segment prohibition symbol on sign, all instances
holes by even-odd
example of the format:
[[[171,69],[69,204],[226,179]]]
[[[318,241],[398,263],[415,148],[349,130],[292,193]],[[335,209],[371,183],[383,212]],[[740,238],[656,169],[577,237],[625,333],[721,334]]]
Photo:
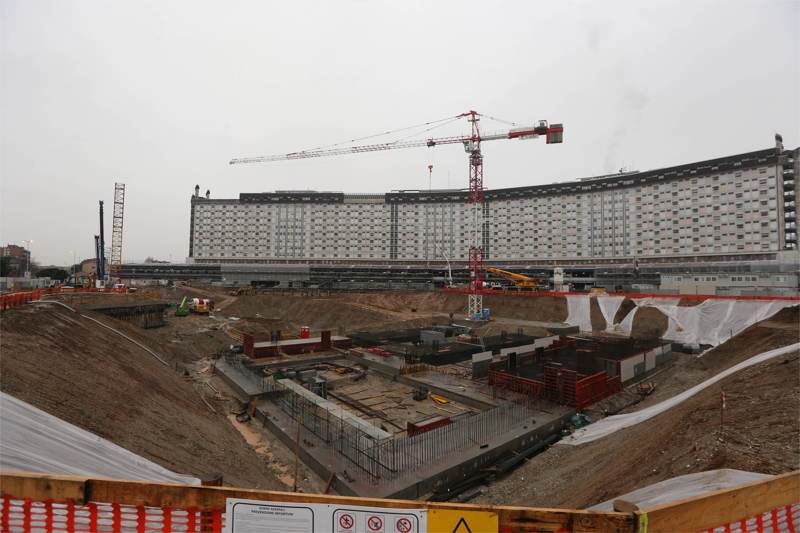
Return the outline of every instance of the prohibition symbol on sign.
[[[352,515],[348,514],[342,514],[339,518],[339,524],[342,529],[347,530],[352,529],[354,525],[354,519]]]
[[[410,520],[406,518],[400,518],[396,523],[396,528],[398,533],[410,533],[412,528],[412,524]]]
[[[370,531],[377,532],[382,530],[383,526],[383,520],[378,516],[372,515],[367,518],[367,525]]]

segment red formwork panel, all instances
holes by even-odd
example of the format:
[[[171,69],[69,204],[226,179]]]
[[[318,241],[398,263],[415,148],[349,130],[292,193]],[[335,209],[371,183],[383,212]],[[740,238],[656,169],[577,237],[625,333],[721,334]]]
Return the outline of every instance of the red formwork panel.
[[[490,370],[488,374],[488,381],[489,385],[495,388],[506,390],[528,396],[532,398],[540,398],[545,385],[543,382],[513,375],[503,372],[494,370]]]
[[[607,373],[603,371],[580,380],[576,382],[575,399],[575,404],[573,405],[576,409],[581,410],[609,396],[614,393],[619,391],[619,378],[608,378]]]

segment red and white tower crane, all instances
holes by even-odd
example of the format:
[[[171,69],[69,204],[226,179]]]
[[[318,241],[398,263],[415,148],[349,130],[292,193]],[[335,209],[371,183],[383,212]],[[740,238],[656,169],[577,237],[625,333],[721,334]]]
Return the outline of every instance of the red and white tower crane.
[[[409,140],[403,139],[391,142],[357,146],[340,146],[344,143],[284,154],[268,156],[237,158],[231,159],[230,164],[245,164],[322,157],[405,148],[422,147],[432,147],[445,144],[462,144],[469,156],[469,193],[468,198],[473,207],[474,234],[468,254],[469,293],[468,300],[468,317],[473,318],[480,317],[483,309],[481,292],[484,276],[484,254],[482,245],[484,192],[483,183],[483,158],[481,150],[481,142],[504,139],[530,139],[545,136],[547,144],[563,142],[563,125],[539,121],[538,125],[519,127],[501,132],[482,134],[479,127],[480,117],[492,118],[472,110],[456,116],[422,124],[417,127],[430,126],[425,132],[462,118],[467,118],[471,125],[471,135]],[[415,126],[362,138],[355,141],[411,129]]]

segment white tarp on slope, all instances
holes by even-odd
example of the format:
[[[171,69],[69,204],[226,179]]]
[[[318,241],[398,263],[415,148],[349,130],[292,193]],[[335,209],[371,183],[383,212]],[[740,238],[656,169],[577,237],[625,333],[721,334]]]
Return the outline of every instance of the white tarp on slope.
[[[679,476],[662,481],[625,494],[588,508],[587,510],[614,512],[613,501],[620,499],[636,505],[641,509],[645,509],[679,500],[693,497],[702,494],[739,486],[751,482],[765,480],[775,476],[732,469],[719,469]]]
[[[663,338],[682,343],[693,343],[717,346],[748,327],[773,315],[784,308],[798,305],[797,301],[781,300],[754,300],[708,299],[695,306],[678,306],[678,299],[664,299],[647,298],[633,300],[637,306],[614,328],[615,332],[629,335],[636,310],[641,307],[654,307],[668,317],[668,327]]]
[[[115,444],[34,407],[10,395],[0,392],[0,470],[12,470],[96,477],[104,477],[200,485],[200,479],[172,472]]]
[[[580,331],[592,331],[590,315],[590,301],[588,295],[581,295],[577,296],[566,296],[568,311],[568,316],[565,322],[573,326],[578,326]]]
[[[759,354],[752,357],[673,397],[654,405],[635,412],[611,416],[576,431],[559,443],[571,445],[581,445],[601,438],[611,434],[621,429],[636,425],[678,405],[699,392],[730,375],[745,368],[784,354],[800,350],[800,342],[795,344]]]
[[[597,303],[606,322],[606,331],[610,331],[613,329],[615,316],[625,298],[622,296],[597,296]]]

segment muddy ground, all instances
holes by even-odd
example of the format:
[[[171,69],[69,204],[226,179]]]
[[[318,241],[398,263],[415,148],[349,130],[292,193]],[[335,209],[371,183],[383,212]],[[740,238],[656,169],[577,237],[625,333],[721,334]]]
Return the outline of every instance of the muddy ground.
[[[720,468],[730,468],[772,474],[796,470],[800,464],[800,355],[800,350],[742,371],[714,385],[667,412],[607,437],[581,446],[555,445],[504,478],[484,487],[475,502],[534,506],[583,508],[674,476]],[[649,380],[656,384],[656,390],[639,403],[619,412],[635,411],[662,401],[753,355],[800,341],[798,308],[783,310],[770,320],[755,325],[701,357],[678,353],[672,363]],[[613,412],[640,398],[633,388],[595,406],[587,411],[594,420],[603,416],[603,408]],[[720,427],[720,391],[725,390],[727,405],[723,432]]]
[[[97,319],[135,337],[175,366],[165,366],[141,348],[79,315],[54,304],[28,306],[4,312],[0,321],[0,387],[3,391],[174,471],[208,479],[222,475],[226,485],[285,490],[287,486],[281,476],[292,461],[292,454],[273,445],[265,434],[266,446],[252,446],[228,419],[230,412],[239,408],[218,382],[215,388],[222,393],[219,397],[212,389],[197,382],[157,339],[132,325],[95,314]],[[301,486],[310,491],[319,490],[319,481],[303,467]],[[208,372],[208,362],[201,366]]]
[[[158,352],[169,364],[167,368],[133,344],[56,305],[31,305],[4,312],[0,318],[0,389],[175,471],[209,479],[223,473],[225,484],[286,490],[292,485],[293,454],[256,423],[239,423],[230,415],[241,407],[217,377],[212,377],[209,365],[221,348],[236,342],[232,330],[248,331],[262,337],[279,328],[286,337],[297,334],[302,325],[344,333],[367,329],[392,329],[446,322],[451,314],[462,315],[467,295],[437,292],[345,293],[316,297],[270,294],[234,296],[215,288],[181,286],[174,288],[151,288],[132,295],[101,294],[62,297],[79,309],[97,302],[163,299],[176,304],[184,295],[214,298],[217,311],[211,316],[176,317],[169,309],[164,327],[145,330],[131,324],[85,311]],[[586,506],[675,475],[723,467],[775,473],[799,467],[800,378],[796,354],[739,373],[661,416],[602,440],[576,448],[557,445],[486,488],[478,501],[546,506]],[[754,354],[797,341],[800,317],[796,309],[787,309],[700,357],[676,353],[672,363],[646,379],[655,383],[655,392],[641,400],[631,389],[588,410],[593,419],[610,412],[640,409],[669,397]],[[486,295],[483,302],[495,319],[484,329],[487,334],[521,327],[528,333],[545,334],[525,321],[563,322],[568,314],[564,298]],[[666,328],[666,320],[656,309],[639,309],[633,324],[634,337],[659,336]],[[724,436],[718,432],[718,402],[720,387],[725,388],[730,408]],[[313,492],[322,491],[325,483],[301,465],[300,488]],[[593,330],[603,330],[606,324],[594,300],[590,308]],[[626,300],[614,320],[618,323],[634,305]]]

